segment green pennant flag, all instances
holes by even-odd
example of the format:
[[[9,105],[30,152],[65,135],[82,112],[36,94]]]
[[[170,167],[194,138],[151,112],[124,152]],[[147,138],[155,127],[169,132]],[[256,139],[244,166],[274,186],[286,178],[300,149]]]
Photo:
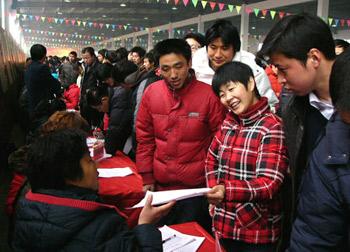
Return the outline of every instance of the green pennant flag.
[[[256,15],[257,17],[260,11],[258,8],[254,8],[255,17]]]
[[[228,4],[228,8],[231,13],[233,11],[233,7],[235,6]]]
[[[273,19],[274,19],[276,12],[277,11],[271,10],[270,9],[270,14],[272,18]]]
[[[170,0],[166,0],[167,5],[168,4]]]
[[[207,4],[207,1],[201,1],[201,3],[204,10]]]
[[[193,3],[194,7],[196,7],[198,3],[198,0],[192,0],[192,5]]]
[[[124,29],[126,30],[127,29],[127,25],[124,25]]]
[[[328,18],[328,22],[330,26],[331,24],[332,26],[333,18]]]
[[[235,7],[238,14],[240,13],[241,7],[242,6],[237,6]]]

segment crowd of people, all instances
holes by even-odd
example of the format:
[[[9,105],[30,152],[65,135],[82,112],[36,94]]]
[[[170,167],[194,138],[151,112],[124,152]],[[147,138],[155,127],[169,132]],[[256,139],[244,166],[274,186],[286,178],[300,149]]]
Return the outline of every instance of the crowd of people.
[[[149,51],[137,46],[128,51],[124,47],[113,50],[102,49],[97,52],[91,47],[82,48],[80,60],[74,50],[60,60],[56,57],[47,60],[46,48],[38,43],[30,48],[31,57],[26,64],[24,89],[21,96],[23,116],[28,119],[27,144],[10,155],[9,162],[15,173],[7,200],[7,212],[11,219],[9,242],[14,251],[113,251],[162,251],[162,239],[157,227],[193,221],[197,222],[214,237],[225,251],[257,252],[290,251],[350,251],[350,223],[349,219],[350,193],[347,177],[350,173],[350,50],[345,40],[334,40],[330,28],[321,18],[307,14],[284,16],[268,33],[259,52],[255,55],[242,49],[238,29],[228,20],[217,20],[204,34],[188,34],[182,39],[167,39],[158,43]],[[142,177],[144,191],[160,191],[209,187],[210,191],[204,196],[173,202],[160,206],[152,206],[150,196],[140,214],[137,226],[130,230],[118,208],[102,202],[97,193],[98,185],[96,165],[89,154],[85,139],[89,134],[105,140],[105,151],[112,155],[121,150],[135,162],[138,172]]]

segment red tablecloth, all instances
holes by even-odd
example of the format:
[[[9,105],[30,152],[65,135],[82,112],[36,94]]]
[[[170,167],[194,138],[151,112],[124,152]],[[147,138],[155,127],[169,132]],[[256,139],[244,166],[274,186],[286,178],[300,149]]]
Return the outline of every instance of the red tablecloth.
[[[189,223],[185,223],[173,225],[168,226],[182,233],[190,235],[205,237],[205,239],[198,250],[198,252],[208,252],[215,251],[215,241],[213,237],[203,229],[200,225],[195,222],[187,222]]]
[[[122,152],[118,151],[115,156],[103,160],[98,163],[98,168],[117,168],[130,167],[134,174],[124,177],[99,178],[99,194],[103,200],[107,203],[112,204],[116,206],[129,217],[127,221],[130,228],[137,224],[139,214],[142,209],[125,209],[132,206],[139,202],[144,196],[142,178],[137,172],[135,164],[131,159],[124,154]]]

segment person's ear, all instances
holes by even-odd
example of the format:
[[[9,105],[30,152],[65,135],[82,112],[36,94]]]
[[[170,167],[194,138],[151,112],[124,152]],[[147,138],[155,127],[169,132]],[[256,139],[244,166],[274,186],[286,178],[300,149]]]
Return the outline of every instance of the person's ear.
[[[250,77],[249,81],[248,82],[248,86],[247,87],[248,91],[253,92],[255,88],[255,81],[253,77]]]
[[[317,49],[315,48],[311,48],[313,49],[310,49],[308,53],[308,57],[310,60],[312,66],[316,68],[319,66],[322,58],[322,53]]]
[[[109,100],[109,97],[105,96],[101,98],[101,103],[105,101],[106,102],[110,101]]]

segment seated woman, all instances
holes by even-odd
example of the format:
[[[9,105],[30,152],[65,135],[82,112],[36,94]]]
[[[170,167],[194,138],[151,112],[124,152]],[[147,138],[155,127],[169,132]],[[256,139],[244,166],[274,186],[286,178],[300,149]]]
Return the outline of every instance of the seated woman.
[[[215,74],[212,84],[212,88],[221,101],[230,110],[220,129],[216,134],[209,149],[206,164],[206,170],[207,186],[213,188],[207,195],[213,217],[213,227],[220,242],[227,251],[273,251],[281,231],[282,204],[281,193],[281,186],[287,173],[288,162],[281,120],[270,111],[267,98],[260,96],[257,90],[253,73],[249,66],[239,62],[230,62],[220,67]]]
[[[174,202],[158,207],[151,207],[152,197],[148,198],[146,205],[140,213],[139,224],[132,231],[128,229],[123,217],[116,207],[101,203],[96,193],[98,186],[98,174],[94,160],[90,158],[85,135],[82,131],[75,129],[66,129],[53,132],[39,138],[30,147],[28,154],[28,169],[27,174],[32,190],[27,193],[25,197],[19,201],[15,216],[14,234],[12,243],[14,251],[131,251],[162,251],[161,235],[157,228],[149,223],[154,223],[169,211]]]

